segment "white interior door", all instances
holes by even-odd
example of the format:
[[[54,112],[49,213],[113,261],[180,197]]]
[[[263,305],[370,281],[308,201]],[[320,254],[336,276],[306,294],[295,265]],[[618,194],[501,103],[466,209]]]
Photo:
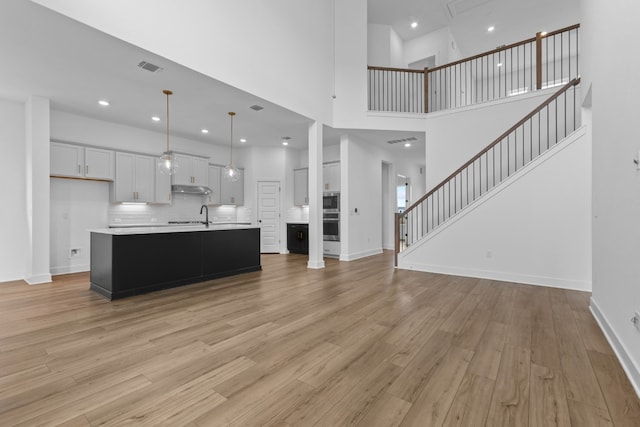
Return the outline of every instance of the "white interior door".
[[[280,185],[279,181],[258,181],[258,223],[260,227],[261,247],[261,253],[280,253]]]

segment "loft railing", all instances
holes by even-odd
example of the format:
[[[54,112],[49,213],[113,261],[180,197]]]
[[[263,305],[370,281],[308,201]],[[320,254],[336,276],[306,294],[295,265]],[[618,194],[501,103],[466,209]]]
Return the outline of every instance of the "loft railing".
[[[578,76],[579,24],[572,26],[548,33],[537,33],[535,37],[512,44],[499,47],[493,50],[431,69],[427,68],[420,70],[368,66],[368,110],[409,113],[425,113],[466,106],[561,85]]]
[[[437,185],[403,212],[395,214],[395,249],[397,266],[397,254],[403,251],[434,230],[446,221],[512,175],[528,163],[539,156],[578,128],[580,120],[579,102],[576,98],[576,88],[581,79],[576,78],[565,84],[562,88]]]

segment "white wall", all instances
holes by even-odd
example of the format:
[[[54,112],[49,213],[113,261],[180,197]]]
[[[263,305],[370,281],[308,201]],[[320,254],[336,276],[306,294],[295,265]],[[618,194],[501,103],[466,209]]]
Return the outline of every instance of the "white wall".
[[[341,140],[341,187],[342,191],[341,216],[342,233],[340,260],[351,260],[382,252],[382,163],[378,150],[371,148],[366,142],[352,135],[344,135]]]
[[[531,95],[524,95],[474,106],[430,114],[426,121],[426,166],[425,177],[427,190],[432,188],[462,165],[550,96],[556,89],[535,92]]]
[[[427,271],[589,291],[591,287],[591,258],[590,179],[591,151],[586,129],[582,129],[568,140],[528,165],[517,175],[497,187],[477,202],[450,220],[422,241],[399,255],[399,267]]]
[[[413,39],[409,40],[404,43],[404,48],[403,52],[405,64],[409,64],[432,56],[436,56],[436,66],[442,65],[456,60],[460,58],[456,43],[448,27],[443,28]]]
[[[398,68],[404,68],[408,65],[404,61],[404,42],[401,37],[397,34],[393,28],[390,28],[390,66]]]
[[[50,178],[51,209],[50,216],[50,258],[51,274],[55,275],[89,270],[90,264],[90,233],[86,230],[106,227],[108,223],[110,184],[105,182],[88,181],[54,178]],[[72,257],[70,253],[71,248],[79,249],[80,253]]]
[[[0,120],[2,124],[0,128],[0,150],[3,154],[4,161],[3,166],[0,170],[0,182],[4,183],[1,193],[3,206],[0,210],[0,235],[2,239],[0,246],[0,282],[20,279],[24,278],[27,254],[27,230],[26,193],[25,154],[25,107],[23,103],[16,102],[0,99]]]
[[[332,68],[332,2],[309,0],[295,1],[275,0],[267,2],[260,0],[248,0],[240,2],[208,1],[196,1],[187,6],[183,3],[170,0],[98,0],[90,2],[63,0],[34,0],[38,3],[123,40],[143,48],[226,83],[304,115],[327,123],[331,122]],[[366,9],[361,18],[366,23]]]
[[[371,66],[390,67],[391,62],[390,55],[391,50],[390,45],[391,40],[390,35],[391,26],[380,24],[368,24],[367,30],[367,64]]]
[[[403,50],[404,42],[390,25],[376,24],[368,24],[367,29],[367,65],[383,67],[389,67],[406,68],[407,63],[404,63]]]
[[[640,290],[637,265],[640,258],[640,229],[637,222],[640,217],[640,173],[632,161],[640,149],[640,143],[638,122],[640,87],[627,79],[640,65],[640,57],[628,53],[637,51],[637,42],[640,38],[640,29],[637,24],[637,18],[640,14],[640,3],[623,0],[600,1],[596,0],[582,0],[581,5],[585,25],[582,32],[590,33],[588,51],[582,50],[582,60],[588,65],[592,87],[593,152],[593,284],[592,307],[636,388],[636,392],[640,392],[640,331],[629,321],[636,311],[640,311]]]

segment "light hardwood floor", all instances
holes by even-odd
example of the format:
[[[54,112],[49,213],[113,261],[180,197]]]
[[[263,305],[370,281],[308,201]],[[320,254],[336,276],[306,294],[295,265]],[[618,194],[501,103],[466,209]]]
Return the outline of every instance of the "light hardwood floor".
[[[88,274],[59,276],[52,284],[29,286],[21,282],[0,283],[0,425],[120,425],[124,424],[214,426],[220,425],[331,426],[351,425],[366,426],[640,426],[640,403],[588,309],[588,293],[392,269],[392,254],[388,253],[348,263],[329,260],[324,270],[307,270],[304,255],[267,255],[262,257],[263,271],[110,302],[88,289]]]

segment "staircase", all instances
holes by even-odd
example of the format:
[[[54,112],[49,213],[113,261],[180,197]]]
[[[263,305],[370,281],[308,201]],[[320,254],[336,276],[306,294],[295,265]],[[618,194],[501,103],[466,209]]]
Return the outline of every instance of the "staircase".
[[[395,261],[398,266],[398,255],[427,237],[457,215],[466,210],[501,184],[514,177],[528,165],[565,140],[580,127],[581,112],[576,90],[580,82],[579,76],[565,84],[555,93],[502,134],[403,212],[395,215]]]

